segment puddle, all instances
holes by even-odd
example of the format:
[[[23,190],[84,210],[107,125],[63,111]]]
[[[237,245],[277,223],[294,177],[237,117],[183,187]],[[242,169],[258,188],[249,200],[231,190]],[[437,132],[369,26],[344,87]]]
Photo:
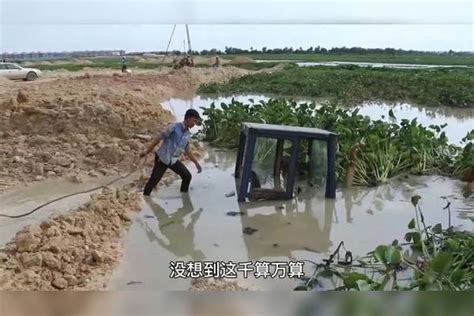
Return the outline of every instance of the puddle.
[[[178,181],[153,193],[151,197],[143,202],[143,209],[138,215],[125,242],[125,257],[108,287],[112,290],[187,290],[190,285],[190,278],[171,279],[170,261],[231,261],[235,263],[260,260],[285,262],[306,259],[320,262],[343,240],[347,249],[356,255],[364,254],[382,243],[390,243],[395,239],[403,240],[409,221],[415,216],[410,199],[416,194],[422,195],[421,206],[428,225],[440,222],[447,225],[448,213],[442,209],[444,202],[441,196],[451,196],[453,225],[462,229],[473,230],[472,221],[460,215],[457,210],[468,209],[474,211],[474,198],[464,199],[460,182],[440,177],[417,177],[394,181],[376,188],[357,188],[350,190],[338,190],[336,200],[324,199],[324,192],[316,191],[301,193],[296,199],[289,201],[256,202],[238,203],[236,196],[226,198],[225,194],[236,189],[233,176],[235,157],[233,152],[211,150],[203,160],[203,172],[197,175],[191,165],[193,177],[189,194],[180,194]],[[297,285],[296,281],[288,278],[280,279],[257,279],[249,276],[243,283],[262,289],[272,289],[291,290]],[[227,212],[237,212],[240,216],[229,216]],[[143,282],[130,286],[128,282]]]
[[[474,109],[469,109],[446,107],[424,107],[416,106],[404,103],[395,105],[390,105],[383,103],[366,102],[361,106],[357,107],[360,113],[376,120],[381,119],[387,122],[391,122],[388,113],[391,108],[399,123],[403,119],[411,120],[415,118],[424,126],[448,124],[444,129],[450,143],[458,145],[468,132],[473,129],[474,123]],[[273,96],[263,95],[234,95],[236,96],[217,97],[196,96],[188,99],[172,98],[162,103],[163,107],[171,111],[178,119],[182,119],[187,109],[192,108],[196,109],[202,114],[203,110],[200,107],[208,107],[213,101],[216,107],[220,107],[220,103],[230,103],[233,97],[237,101],[245,103],[249,103],[251,98],[256,104],[260,101],[267,101]],[[315,102],[310,99],[291,97],[302,103]],[[201,128],[195,126],[192,131],[195,133]]]

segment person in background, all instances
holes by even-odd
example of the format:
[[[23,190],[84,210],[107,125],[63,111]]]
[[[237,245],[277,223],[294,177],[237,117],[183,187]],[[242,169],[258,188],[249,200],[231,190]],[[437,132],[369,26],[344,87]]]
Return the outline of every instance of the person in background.
[[[218,68],[220,65],[220,60],[218,56],[216,56],[215,61],[215,63],[213,65],[214,68]]]
[[[122,67],[122,71],[123,73],[127,71],[127,61],[126,56],[122,56],[121,63]]]

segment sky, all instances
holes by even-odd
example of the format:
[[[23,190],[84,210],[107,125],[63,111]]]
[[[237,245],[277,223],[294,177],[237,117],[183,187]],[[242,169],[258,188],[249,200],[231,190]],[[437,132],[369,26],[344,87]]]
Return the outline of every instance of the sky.
[[[268,48],[321,46],[327,48],[337,47],[396,48],[431,51],[474,51],[474,0],[463,1],[391,0],[364,1],[350,0],[339,1],[307,0],[255,0],[251,1],[221,0],[94,0],[0,0],[0,52],[55,51],[123,49],[127,51],[154,51],[166,49],[174,24],[178,24],[169,49],[183,50],[186,36],[184,23],[189,24],[192,49],[197,50],[215,48],[222,49],[226,46],[245,48]]]

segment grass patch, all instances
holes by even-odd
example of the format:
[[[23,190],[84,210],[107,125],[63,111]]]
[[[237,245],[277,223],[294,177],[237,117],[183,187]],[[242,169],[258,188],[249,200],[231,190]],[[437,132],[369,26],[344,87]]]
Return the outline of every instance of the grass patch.
[[[474,56],[450,56],[419,54],[420,55],[412,54],[375,54],[371,53],[363,54],[304,54],[292,53],[290,54],[256,54],[234,55],[222,55],[226,58],[247,57],[257,60],[287,60],[296,61],[319,62],[337,61],[350,62],[363,62],[386,63],[419,64],[436,65],[466,65],[474,66]]]
[[[82,64],[71,63],[57,64],[46,65],[38,64],[27,66],[31,68],[36,68],[43,71],[47,70],[52,71],[63,69],[71,72],[84,70],[85,68],[98,69],[113,69],[121,72],[121,63],[116,61],[103,59],[105,60],[96,60],[92,63]],[[127,64],[128,69],[158,69],[161,67],[168,67],[172,65],[168,63],[163,64],[158,62],[136,62],[132,61]],[[229,65],[223,65],[223,67],[227,67],[231,66],[249,70],[259,70],[273,67],[280,63],[243,63],[245,64]],[[195,68],[209,68],[213,66],[206,64],[196,64]]]

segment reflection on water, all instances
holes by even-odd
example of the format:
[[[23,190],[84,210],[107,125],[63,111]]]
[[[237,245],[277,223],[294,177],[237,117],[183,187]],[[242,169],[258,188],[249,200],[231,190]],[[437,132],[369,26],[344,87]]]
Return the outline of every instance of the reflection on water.
[[[145,202],[150,206],[158,222],[159,231],[168,240],[166,241],[155,233],[150,227],[149,223],[140,219],[136,219],[141,225],[146,233],[150,242],[157,242],[163,248],[171,252],[177,257],[191,256],[192,260],[199,261],[203,261],[205,257],[202,251],[195,249],[194,240],[194,225],[198,220],[203,210],[202,208],[194,212],[194,207],[188,194],[183,194],[182,199],[182,207],[178,208],[175,212],[169,214],[156,202],[151,198],[145,198]],[[186,225],[183,218],[190,213],[191,221]]]
[[[396,122],[400,123],[402,119],[412,120],[416,118],[417,122],[427,127],[430,125],[440,125],[447,124],[443,130],[451,143],[459,145],[468,132],[474,128],[474,109],[467,108],[463,109],[448,107],[435,107],[431,108],[425,107],[417,107],[407,104],[399,104],[392,106],[386,104],[366,103],[359,107],[359,113],[370,117],[373,119],[380,119],[386,122],[390,121],[388,113],[391,108],[396,118]]]
[[[252,235],[244,235],[244,240],[247,250],[247,255],[248,259],[254,261],[263,258],[291,258],[293,252],[299,250],[320,253],[327,253],[331,248],[332,244],[330,236],[335,204],[333,200],[325,200],[320,203],[316,200],[303,198],[290,201],[270,202],[250,202],[242,204],[239,209],[246,215],[241,217],[242,227],[250,227],[258,230]]]
[[[470,108],[436,107],[424,107],[404,103],[388,104],[381,102],[366,102],[357,107],[360,114],[368,116],[373,119],[389,122],[390,120],[388,113],[391,108],[399,124],[402,119],[412,120],[416,118],[417,122],[427,127],[430,125],[439,125],[448,124],[444,129],[450,143],[459,145],[461,141],[474,126],[474,109]],[[268,101],[271,96],[259,95],[235,95],[237,96],[219,97],[209,97],[199,96],[189,99],[172,98],[162,104],[164,108],[172,111],[180,119],[184,116],[185,112],[188,108],[195,108],[202,114],[203,110],[200,107],[208,107],[213,101],[218,108],[221,103],[230,103],[233,97],[237,102],[250,103],[252,99],[256,104],[260,101]],[[319,103],[320,101],[314,100],[307,98],[298,98],[292,97],[300,103],[314,102]],[[198,132],[201,127],[194,127],[194,132]]]

